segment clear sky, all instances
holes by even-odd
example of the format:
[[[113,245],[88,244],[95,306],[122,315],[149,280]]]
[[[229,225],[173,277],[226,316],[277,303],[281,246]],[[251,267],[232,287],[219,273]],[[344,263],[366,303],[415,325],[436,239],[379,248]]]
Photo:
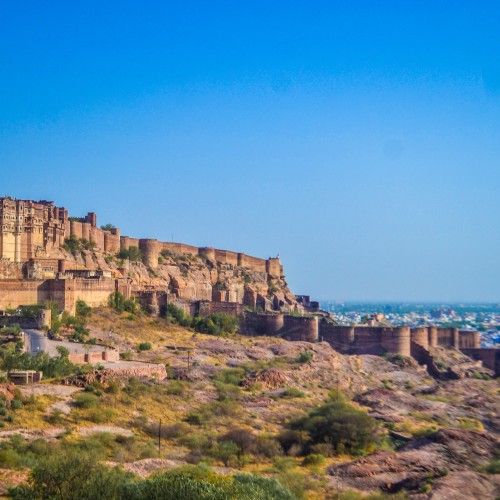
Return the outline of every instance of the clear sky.
[[[0,193],[22,198],[52,199],[78,216],[96,210],[100,223],[114,223],[126,234],[235,250],[262,257],[280,255],[292,290],[325,299],[379,300],[500,301],[500,3],[496,1],[355,1],[232,1],[33,1],[3,0],[0,5]]]

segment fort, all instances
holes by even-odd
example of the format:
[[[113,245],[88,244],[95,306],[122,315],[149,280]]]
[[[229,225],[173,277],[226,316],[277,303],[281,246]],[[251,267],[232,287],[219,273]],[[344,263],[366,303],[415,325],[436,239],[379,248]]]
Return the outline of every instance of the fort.
[[[78,298],[93,306],[106,304],[110,294],[120,290],[127,298],[134,297],[149,306],[151,311],[157,311],[170,300],[190,311],[222,311],[241,313],[243,306],[285,309],[293,305],[293,297],[287,289],[272,301],[265,292],[271,282],[284,280],[284,272],[279,258],[261,259],[241,253],[207,247],[197,247],[179,243],[121,236],[120,229],[113,227],[97,227],[97,214],[90,212],[84,217],[70,217],[66,208],[56,206],[52,201],[19,200],[4,196],[0,201],[0,310],[28,304],[43,304],[48,301],[54,301],[62,311],[74,312]],[[112,264],[112,258],[134,248],[151,277],[166,256],[197,258],[240,277],[240,283],[231,287],[218,285],[218,278],[207,271],[203,283],[190,283],[178,276],[156,280],[132,278],[128,263],[121,267]],[[80,246],[91,254],[87,259],[71,253],[71,243]],[[257,287],[244,286],[245,280],[261,281],[262,294]]]
[[[205,316],[216,312],[240,316],[240,332],[247,335],[268,335],[309,342],[326,341],[335,349],[344,354],[396,354],[413,357],[423,364],[433,364],[428,350],[436,346],[459,349],[472,358],[480,360],[487,367],[500,374],[500,349],[481,349],[479,333],[448,328],[425,327],[415,328],[368,325],[352,326],[338,326],[320,310],[320,305],[307,295],[295,296],[288,290],[279,257],[263,259],[237,252],[148,239],[140,239],[121,235],[119,229],[111,226],[97,227],[97,215],[93,211],[82,217],[70,217],[67,210],[49,201],[19,200],[4,196],[0,201],[0,310],[34,304],[42,305],[49,301],[55,302],[60,310],[74,313],[77,299],[83,300],[92,307],[105,305],[113,292],[120,292],[127,298],[135,298],[153,314],[158,314],[169,304],[174,304],[191,314]],[[136,264],[115,257],[129,254],[132,249],[140,258],[140,262]],[[76,244],[80,251],[75,253],[70,244]]]
[[[500,375],[500,349],[481,348],[480,332],[467,330],[461,331],[456,328],[441,328],[430,326],[414,328],[406,327],[374,326],[369,325],[339,326],[324,316],[318,315],[295,316],[277,313],[264,313],[246,312],[240,332],[247,335],[261,335],[278,336],[288,340],[297,340],[313,342],[324,341],[329,343],[334,349],[343,354],[361,354],[381,355],[386,353],[415,358],[420,364],[428,365],[433,362],[430,352],[431,348],[439,346],[459,350],[468,356],[482,362],[485,367],[494,371],[496,375]]]

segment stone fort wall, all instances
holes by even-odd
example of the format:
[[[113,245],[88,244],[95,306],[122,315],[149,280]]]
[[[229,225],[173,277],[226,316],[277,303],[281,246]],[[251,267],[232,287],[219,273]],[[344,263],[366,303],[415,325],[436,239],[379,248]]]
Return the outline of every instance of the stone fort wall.
[[[162,242],[155,239],[137,239],[126,236],[120,237],[120,249],[127,250],[133,246],[138,247],[141,251],[145,264],[152,268],[157,268],[159,264],[159,259],[162,251],[167,251],[183,255],[189,255],[198,256],[223,264],[229,264],[235,267],[239,266],[248,268],[252,271],[266,273],[273,278],[280,278],[284,273],[279,258],[262,259],[244,254],[231,251],[217,249],[209,247],[197,247],[181,243],[167,242]]]
[[[93,211],[82,217],[68,217],[68,211],[64,208],[55,206],[53,201],[18,200],[8,197],[0,198],[0,262],[23,263],[33,259],[41,259],[54,258],[50,251],[61,248],[67,238],[83,239],[93,244],[97,251],[115,254],[122,250],[127,250],[133,246],[138,247],[142,252],[146,265],[156,269],[161,252],[165,250],[184,255],[189,254],[203,257],[222,264],[245,267],[252,271],[267,273],[272,278],[283,277],[283,269],[278,258],[263,259],[235,252],[212,248],[201,248],[180,243],[162,242],[155,239],[139,239],[121,235],[119,228],[112,228],[108,231],[97,226],[97,216]]]
[[[354,326],[338,326],[327,320],[313,316],[309,317],[300,317],[277,313],[276,314],[254,313],[245,313],[241,332],[248,335],[265,335],[278,336],[292,340],[327,341],[335,350],[347,354],[368,354],[379,355],[385,352],[407,356],[411,356],[411,346],[412,342],[427,350],[431,347],[440,346],[459,349],[480,349],[480,332],[466,331],[460,331],[455,328],[422,327],[418,328],[400,327]]]
[[[78,299],[84,300],[91,308],[106,304],[111,293],[115,291],[115,280],[108,278],[99,277],[90,279],[79,278],[73,279],[22,280],[1,280],[0,309],[16,308],[21,305],[42,304],[48,301],[54,301],[60,310],[65,310],[72,314],[75,314],[75,304]]]

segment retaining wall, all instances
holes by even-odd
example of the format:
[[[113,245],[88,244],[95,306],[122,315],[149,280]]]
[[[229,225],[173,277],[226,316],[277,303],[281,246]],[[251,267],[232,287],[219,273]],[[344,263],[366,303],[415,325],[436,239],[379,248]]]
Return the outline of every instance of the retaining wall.
[[[318,317],[311,317],[289,316],[288,315],[284,317],[284,324],[281,332],[281,336],[290,340],[300,341],[317,342],[319,337]]]
[[[482,361],[484,366],[494,371],[496,376],[500,376],[500,349],[486,348],[462,348],[462,352],[468,356],[476,360]]]

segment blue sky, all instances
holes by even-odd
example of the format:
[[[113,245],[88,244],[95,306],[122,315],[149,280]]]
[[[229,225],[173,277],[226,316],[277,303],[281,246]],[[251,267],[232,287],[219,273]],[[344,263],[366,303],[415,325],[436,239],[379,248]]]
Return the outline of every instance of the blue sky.
[[[114,222],[126,234],[236,250],[263,257],[280,254],[292,290],[324,299],[379,300],[500,301],[500,34],[500,3],[492,1],[296,1],[184,1],[172,2],[57,2],[0,2],[0,192],[22,198],[53,199],[76,215],[96,210],[100,223]]]

